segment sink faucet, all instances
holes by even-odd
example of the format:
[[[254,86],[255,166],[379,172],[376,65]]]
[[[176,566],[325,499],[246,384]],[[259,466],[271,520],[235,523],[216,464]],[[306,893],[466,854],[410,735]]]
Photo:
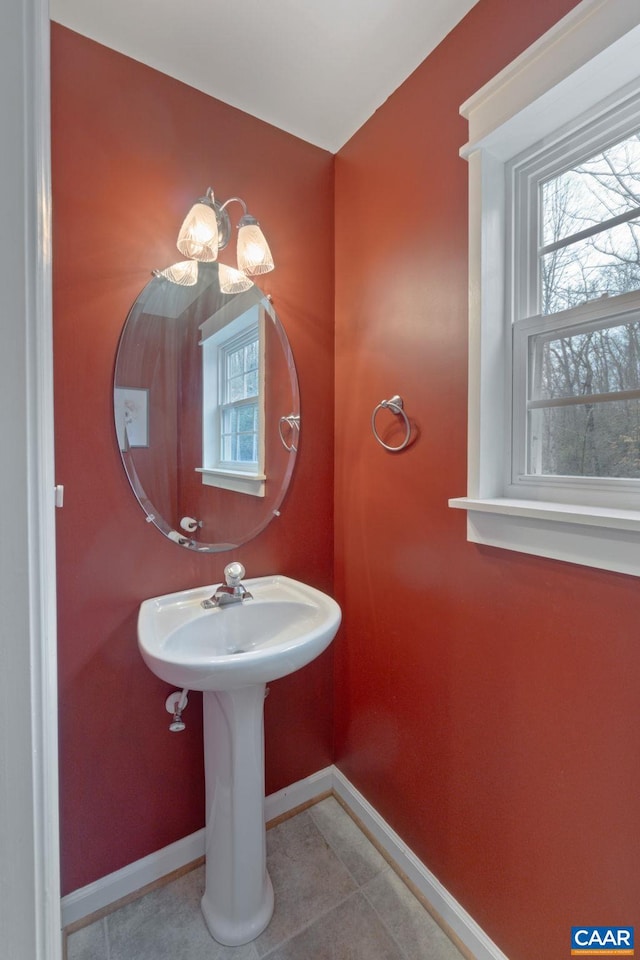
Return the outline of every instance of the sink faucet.
[[[252,594],[246,590],[241,581],[245,574],[245,569],[241,563],[235,561],[225,566],[224,573],[226,585],[220,585],[211,598],[202,601],[201,606],[206,609],[225,606],[231,604],[239,603],[247,599],[252,599]]]

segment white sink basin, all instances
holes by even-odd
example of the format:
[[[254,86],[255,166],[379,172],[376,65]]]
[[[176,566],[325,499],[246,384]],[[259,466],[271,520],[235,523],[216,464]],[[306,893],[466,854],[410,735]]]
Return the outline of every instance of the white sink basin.
[[[319,590],[284,576],[271,576],[242,581],[254,599],[205,610],[200,604],[215,592],[216,586],[202,587],[150,599],[141,604],[138,620],[138,645],[145,664],[160,678],[179,687],[203,691],[222,691],[271,681],[291,673],[315,659],[332,641],[340,624],[341,612],[337,603]]]

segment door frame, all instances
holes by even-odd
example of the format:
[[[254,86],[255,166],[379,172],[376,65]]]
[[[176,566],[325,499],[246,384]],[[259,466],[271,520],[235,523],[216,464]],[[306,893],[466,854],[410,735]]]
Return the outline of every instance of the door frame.
[[[0,153],[0,307],[2,346],[0,350],[0,433],[4,455],[0,475],[0,844],[0,926],[6,956],[53,960],[61,958],[59,855],[56,640],[55,517],[53,422],[53,369],[51,288],[49,11],[47,0],[5,0],[0,38],[0,91],[3,149]]]

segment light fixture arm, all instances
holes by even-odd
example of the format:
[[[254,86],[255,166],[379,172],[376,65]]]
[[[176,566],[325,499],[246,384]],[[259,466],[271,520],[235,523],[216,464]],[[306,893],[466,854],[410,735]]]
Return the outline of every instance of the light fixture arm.
[[[230,203],[235,202],[239,203],[242,207],[243,211],[243,215],[238,222],[238,229],[243,226],[248,225],[258,225],[258,220],[249,213],[245,202],[240,197],[231,197],[221,205],[220,210],[226,212],[226,208]]]
[[[245,202],[241,198],[237,197],[231,197],[224,202],[220,207],[220,210],[223,211],[230,203],[235,202],[240,203],[243,209],[243,215],[247,215],[247,207]]]

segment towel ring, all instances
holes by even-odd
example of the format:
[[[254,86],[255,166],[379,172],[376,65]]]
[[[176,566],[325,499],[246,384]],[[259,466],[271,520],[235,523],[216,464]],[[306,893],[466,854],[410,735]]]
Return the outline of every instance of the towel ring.
[[[300,431],[300,415],[290,414],[290,415],[280,417],[278,427],[280,439],[283,445],[288,452],[297,452],[297,437]],[[288,444],[283,434],[283,424],[288,424],[292,434],[291,442]]]
[[[411,437],[411,428],[409,420],[403,406],[403,400],[399,395],[395,395],[389,400],[382,400],[374,409],[371,419],[371,425],[373,433],[377,441],[386,449],[393,452],[402,451],[408,444]],[[377,431],[376,426],[376,417],[379,411],[384,408],[389,410],[396,415],[402,416],[405,425],[406,435],[402,443],[396,446],[391,446],[383,441]]]

